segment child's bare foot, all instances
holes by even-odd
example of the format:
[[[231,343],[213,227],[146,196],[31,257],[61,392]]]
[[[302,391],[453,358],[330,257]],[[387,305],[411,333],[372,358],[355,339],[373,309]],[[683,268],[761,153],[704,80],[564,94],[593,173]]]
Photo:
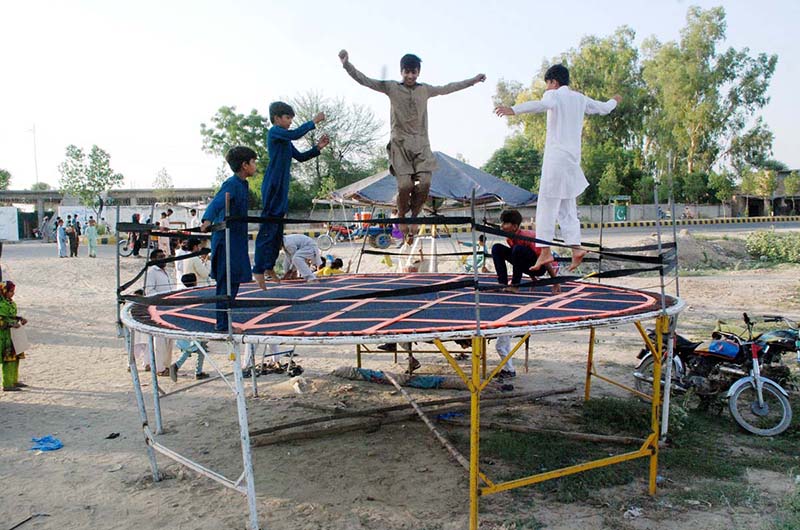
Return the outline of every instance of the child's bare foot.
[[[280,279],[277,273],[273,270],[266,270],[265,273],[270,279],[272,281],[277,282],[275,283],[280,283]]]
[[[552,295],[553,294],[560,294],[561,292],[561,286],[558,284],[554,284],[551,288]]]
[[[570,271],[574,271],[581,263],[587,252],[586,250],[578,249],[573,249],[571,263],[568,269]]]
[[[542,247],[542,251],[538,257],[536,262],[529,270],[532,272],[536,271],[543,270],[543,267],[555,261],[551,251],[550,247]]]
[[[266,283],[264,274],[253,274],[254,279],[260,289],[265,290],[266,290]]]
[[[513,285],[513,284],[508,286],[503,289],[504,292],[513,293],[518,293],[520,289],[518,285]]]

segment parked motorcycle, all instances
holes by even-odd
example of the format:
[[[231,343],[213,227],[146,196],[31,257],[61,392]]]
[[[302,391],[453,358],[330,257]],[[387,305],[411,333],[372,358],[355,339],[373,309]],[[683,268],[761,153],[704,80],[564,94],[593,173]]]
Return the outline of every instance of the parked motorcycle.
[[[700,407],[710,407],[722,400],[727,399],[729,409],[735,421],[748,432],[763,436],[775,436],[785,431],[790,425],[792,412],[787,393],[780,384],[762,372],[764,355],[768,348],[754,340],[745,341],[733,333],[723,334],[711,341],[707,349],[697,349],[703,342],[692,342],[676,333],[673,349],[673,362],[671,388],[677,394],[692,391],[700,399]],[[647,347],[638,354],[640,362],[634,373],[636,390],[652,395],[654,355]],[[773,370],[777,367],[789,371],[785,366],[773,363],[765,366],[765,370]],[[655,341],[655,331],[647,330],[651,340]],[[746,316],[745,321],[752,333],[752,324]],[[777,375],[782,374],[784,370],[778,370]]]

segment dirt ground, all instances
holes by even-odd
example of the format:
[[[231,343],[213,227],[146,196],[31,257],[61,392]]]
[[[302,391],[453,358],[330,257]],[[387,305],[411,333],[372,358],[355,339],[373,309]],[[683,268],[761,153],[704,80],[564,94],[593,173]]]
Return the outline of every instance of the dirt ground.
[[[109,248],[97,259],[58,259],[53,245],[7,245],[4,260],[18,286],[16,302],[26,318],[33,348],[21,364],[21,377],[31,387],[19,393],[0,393],[0,527],[6,528],[34,513],[49,513],[26,522],[21,529],[244,529],[247,511],[245,498],[160,456],[159,464],[167,480],[152,482],[122,340],[115,335],[114,261]],[[259,512],[264,529],[464,529],[468,520],[467,476],[418,420],[386,425],[372,432],[359,431],[253,449]],[[745,310],[754,314],[779,312],[800,319],[800,267],[787,265],[750,269],[740,240],[733,238],[694,238],[687,232],[679,237],[681,268],[701,272],[680,277],[679,290],[687,304],[678,328],[689,337],[705,338],[717,318],[736,321]],[[481,529],[534,528],[515,523],[531,516],[545,529],[760,528],[770,515],[747,507],[675,506],[648,500],[644,475],[638,482],[602,492],[608,502],[563,503],[544,494],[534,503],[522,502],[512,491],[481,499]],[[404,402],[392,387],[336,379],[328,374],[338,366],[355,365],[354,347],[305,347],[297,350],[305,372],[295,380],[276,373],[258,378],[260,397],[247,401],[252,429],[320,415],[326,406],[349,410]],[[165,444],[229,477],[240,476],[241,458],[235,404],[224,383],[216,382],[164,399]],[[513,380],[516,392],[576,386],[577,392],[548,398],[536,406],[544,423],[558,423],[558,410],[575,405],[582,394],[588,331],[545,334],[533,339],[529,370]],[[632,325],[598,329],[596,355],[604,374],[629,382],[640,342]],[[747,475],[750,485],[781,497],[795,490],[793,475],[755,470]],[[56,435],[65,445],[55,452],[30,451],[32,437]],[[380,352],[365,357],[366,367],[400,372],[391,354]],[[423,372],[446,373],[449,367],[440,354],[422,354]],[[656,291],[659,278],[650,276],[608,282]],[[164,378],[161,383],[166,391],[191,383],[191,359],[184,367],[177,385]],[[412,390],[419,400],[450,397],[455,391]],[[619,234],[606,239],[626,246],[651,238]],[[653,508],[631,517],[632,499],[647,500]],[[597,382],[592,395],[622,395],[616,388]],[[123,260],[123,276],[133,275],[142,261]],[[228,361],[222,346],[214,346],[213,359],[222,366]],[[143,374],[147,404],[151,410],[149,374]],[[368,263],[366,270],[385,270],[377,261]],[[502,411],[502,407],[485,413],[485,420]],[[672,487],[681,487],[680,477],[673,477]],[[674,295],[676,284],[672,280],[667,291]],[[715,271],[720,265],[739,270]],[[514,360],[522,367],[522,354]]]

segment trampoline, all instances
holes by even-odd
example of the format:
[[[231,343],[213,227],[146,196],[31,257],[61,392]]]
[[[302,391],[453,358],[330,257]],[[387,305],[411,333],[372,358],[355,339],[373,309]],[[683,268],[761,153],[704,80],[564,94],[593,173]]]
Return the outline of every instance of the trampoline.
[[[474,276],[462,274],[429,273],[345,275],[325,278],[317,282],[289,281],[270,285],[265,292],[253,284],[242,285],[237,300],[263,307],[238,307],[232,310],[232,319],[238,331],[237,341],[247,343],[317,344],[361,344],[393,341],[427,341],[471,338],[476,333],[475,290],[470,287],[381,298],[379,293],[402,289],[411,290],[469,280]],[[639,290],[585,282],[569,282],[561,285],[561,293],[553,294],[549,286],[529,288],[516,293],[491,290],[480,293],[480,330],[484,337],[611,324],[654,317],[662,310],[660,295]],[[183,305],[128,305],[123,313],[123,322],[133,329],[160,336],[225,340],[228,334],[213,331],[216,310],[214,303]],[[166,304],[214,296],[214,287],[201,287],[175,292],[164,296]],[[666,296],[665,301],[667,313],[680,311],[680,300]],[[481,276],[480,286],[496,287],[493,275]],[[377,296],[363,298],[372,292]]]

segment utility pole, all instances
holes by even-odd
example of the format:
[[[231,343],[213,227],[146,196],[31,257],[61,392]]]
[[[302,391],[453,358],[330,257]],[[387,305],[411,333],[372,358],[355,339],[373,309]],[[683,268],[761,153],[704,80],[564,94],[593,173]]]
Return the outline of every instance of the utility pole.
[[[36,140],[36,133],[35,124],[33,124],[32,130],[28,130],[33,133],[33,145],[34,157],[35,177],[35,181],[37,185],[39,181],[38,166],[38,160]]]

